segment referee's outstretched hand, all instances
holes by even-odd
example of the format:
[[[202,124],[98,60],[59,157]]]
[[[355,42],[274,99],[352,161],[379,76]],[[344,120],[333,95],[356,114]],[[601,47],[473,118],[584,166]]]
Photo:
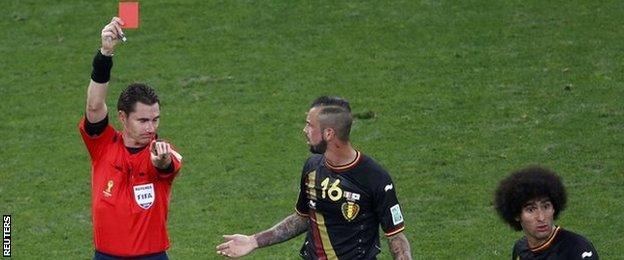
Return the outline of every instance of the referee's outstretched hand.
[[[113,17],[110,23],[103,28],[101,32],[101,40],[102,44],[101,47],[101,51],[103,55],[110,56],[113,54],[115,46],[123,37],[123,32],[121,26],[125,23],[121,19],[117,17]]]
[[[153,164],[156,168],[162,169],[166,169],[170,165],[172,161],[171,156],[171,147],[169,143],[165,141],[161,140],[153,140],[150,144],[150,154],[151,160]]]
[[[218,254],[228,257],[240,257],[248,254],[252,251],[258,247],[257,242],[254,236],[249,236],[238,234],[232,235],[223,235],[223,237],[226,241],[216,247]]]

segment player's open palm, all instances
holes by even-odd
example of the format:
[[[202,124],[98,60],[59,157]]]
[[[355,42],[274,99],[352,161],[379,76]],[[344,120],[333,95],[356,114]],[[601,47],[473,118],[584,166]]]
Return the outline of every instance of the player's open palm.
[[[252,251],[257,247],[257,241],[253,236],[249,236],[238,234],[232,235],[224,235],[223,238],[227,241],[217,246],[217,253],[229,257],[240,257],[246,255]]]

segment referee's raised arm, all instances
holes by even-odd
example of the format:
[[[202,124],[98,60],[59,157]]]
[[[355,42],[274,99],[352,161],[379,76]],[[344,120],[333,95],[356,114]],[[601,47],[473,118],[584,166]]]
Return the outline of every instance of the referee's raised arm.
[[[112,58],[115,46],[120,40],[123,34],[120,26],[123,25],[123,21],[119,17],[114,17],[109,24],[104,27],[101,32],[101,46],[93,60],[93,69],[90,82],[87,93],[86,110],[86,118],[89,122],[94,123],[99,122],[105,118],[107,114],[107,107],[105,102],[107,93],[108,83],[110,79],[110,73],[113,65]]]

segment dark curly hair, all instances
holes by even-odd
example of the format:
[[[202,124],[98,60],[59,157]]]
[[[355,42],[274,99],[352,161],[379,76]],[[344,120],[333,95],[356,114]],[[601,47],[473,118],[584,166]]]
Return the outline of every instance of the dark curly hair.
[[[554,171],[538,166],[531,166],[514,172],[501,181],[495,193],[495,208],[500,217],[516,231],[522,230],[521,223],[515,219],[521,214],[524,205],[531,200],[542,198],[549,198],[554,208],[554,219],[556,220],[560,212],[565,209],[567,201],[567,197],[565,188],[561,180]]]
[[[124,111],[128,115],[135,110],[135,104],[138,102],[148,105],[152,105],[159,102],[159,99],[153,88],[145,84],[141,83],[134,83],[130,85],[123,91],[121,93],[118,100],[117,107],[118,111]]]

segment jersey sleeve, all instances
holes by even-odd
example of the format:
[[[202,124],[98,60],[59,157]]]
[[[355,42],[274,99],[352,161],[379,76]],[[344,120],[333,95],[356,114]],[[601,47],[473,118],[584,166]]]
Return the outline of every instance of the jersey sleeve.
[[[112,139],[115,134],[115,130],[113,128],[110,124],[107,125],[102,133],[94,136],[90,136],[87,132],[85,127],[86,119],[84,116],[79,123],[79,131],[87,149],[92,160],[95,160],[100,157],[105,149],[107,144],[107,140],[109,141],[108,143],[112,143]]]
[[[301,216],[307,217],[309,213],[309,209],[308,200],[306,192],[307,188],[307,177],[309,172],[312,167],[310,165],[310,158],[308,158],[308,159],[304,165],[301,173],[300,184],[299,194],[295,209],[297,214]]]
[[[513,260],[519,259],[518,248],[517,250],[519,242],[516,242],[513,247],[512,249],[512,253],[511,258]]]
[[[101,121],[93,123],[89,122],[89,120],[85,120],[85,125],[84,125],[86,132],[89,136],[94,136],[99,135],[105,130],[109,123],[108,116],[107,114]]]
[[[402,210],[397,199],[395,187],[388,173],[381,169],[380,170],[380,178],[378,184],[373,192],[375,204],[375,211],[380,221],[381,226],[386,236],[391,236],[399,233],[404,230],[404,219],[402,214]]]
[[[571,254],[567,256],[571,258],[582,259],[599,259],[598,253],[594,247],[592,243],[585,238],[579,235],[577,235],[575,239],[575,245],[571,247],[573,251],[577,251],[576,252]]]

